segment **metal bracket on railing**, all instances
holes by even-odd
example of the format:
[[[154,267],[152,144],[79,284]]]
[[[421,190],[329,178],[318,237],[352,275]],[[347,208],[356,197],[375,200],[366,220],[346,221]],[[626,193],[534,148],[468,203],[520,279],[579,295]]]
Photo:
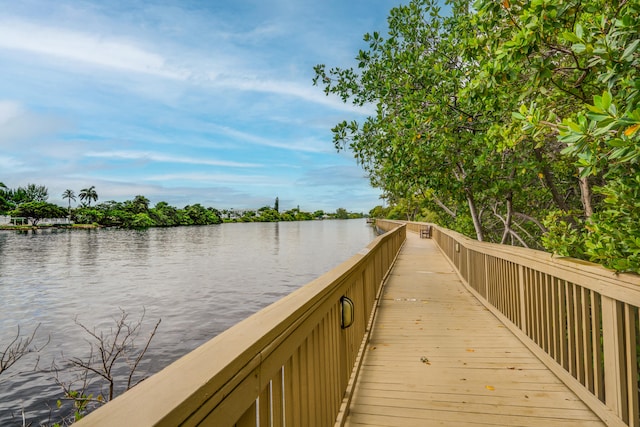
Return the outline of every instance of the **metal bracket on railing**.
[[[354,304],[351,299],[345,296],[340,298],[341,310],[341,325],[342,329],[346,329],[352,325],[354,320]]]

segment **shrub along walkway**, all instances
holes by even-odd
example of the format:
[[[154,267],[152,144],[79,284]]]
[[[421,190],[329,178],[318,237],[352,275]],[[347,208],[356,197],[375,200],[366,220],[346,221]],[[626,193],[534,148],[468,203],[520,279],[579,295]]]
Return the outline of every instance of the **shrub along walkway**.
[[[596,415],[528,350],[507,328],[467,291],[450,265],[432,240],[420,239],[415,233],[407,233],[407,240],[385,286],[352,400],[346,425],[389,426],[465,425],[572,426],[597,426],[604,425]]]

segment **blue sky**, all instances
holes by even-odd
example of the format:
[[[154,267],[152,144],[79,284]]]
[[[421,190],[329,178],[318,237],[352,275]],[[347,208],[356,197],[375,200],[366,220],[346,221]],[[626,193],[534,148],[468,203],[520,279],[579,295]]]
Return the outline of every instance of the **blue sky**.
[[[331,66],[353,66],[358,49],[366,47],[361,37],[367,32],[384,31],[389,10],[405,0],[190,0],[130,1],[0,0],[0,181],[13,188],[30,183],[48,186],[51,202],[67,205],[60,195],[66,188],[76,191],[94,184],[101,201],[130,199],[142,193],[154,204],[162,200],[180,208],[193,202],[222,209],[258,208],[272,203],[279,196],[281,210],[299,206],[304,211],[345,209],[365,212],[383,202],[349,152],[335,152],[330,129],[342,119],[363,119],[372,109],[356,109],[312,86],[313,66],[321,62]]]

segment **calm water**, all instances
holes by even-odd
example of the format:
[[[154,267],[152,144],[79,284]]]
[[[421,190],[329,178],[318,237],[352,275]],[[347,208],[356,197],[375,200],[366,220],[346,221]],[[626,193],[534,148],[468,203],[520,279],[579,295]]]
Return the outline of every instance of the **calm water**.
[[[61,367],[71,357],[85,358],[89,350],[85,334],[74,320],[97,330],[110,327],[122,308],[136,321],[146,309],[142,333],[145,337],[158,319],[162,321],[142,369],[147,373],[155,372],[244,318],[312,280],[358,252],[374,238],[374,232],[363,220],[227,224],[215,226],[170,228],[135,231],[110,229],[94,230],[53,230],[24,233],[0,231],[0,354],[15,335],[18,324],[23,332],[30,332],[40,323],[36,343],[50,342],[39,355],[38,370],[35,355],[29,355],[0,376],[0,425],[22,425],[22,408],[28,421],[37,426],[40,422],[58,421],[54,403],[63,393],[48,369],[54,361]],[[64,369],[60,378],[66,379]]]

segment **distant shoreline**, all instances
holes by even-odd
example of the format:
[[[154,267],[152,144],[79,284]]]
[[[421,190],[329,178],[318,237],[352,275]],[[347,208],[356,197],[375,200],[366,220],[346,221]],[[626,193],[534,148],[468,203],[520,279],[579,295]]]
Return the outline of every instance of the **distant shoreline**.
[[[101,226],[96,224],[71,224],[67,225],[63,224],[54,224],[32,225],[8,225],[4,224],[0,226],[0,230],[18,231],[25,230],[50,229],[54,228],[57,229],[88,229],[101,228]]]
[[[87,229],[110,228],[118,228],[129,229],[117,226],[105,226],[93,223],[95,224],[53,224],[33,225],[29,224],[17,225],[10,225],[4,224],[0,225],[0,231],[24,231],[44,229]],[[242,221],[228,221],[226,220],[219,224],[210,224],[213,225],[232,224],[251,223],[266,223],[266,221],[263,222],[259,221],[248,222]],[[157,226],[147,227],[144,229],[153,228],[169,228],[183,226],[191,227],[195,225],[177,225],[175,226]],[[281,222],[297,222],[295,221],[273,221],[270,223]],[[360,218],[350,218],[353,219],[362,219]],[[307,221],[305,220],[297,220],[300,221]]]

